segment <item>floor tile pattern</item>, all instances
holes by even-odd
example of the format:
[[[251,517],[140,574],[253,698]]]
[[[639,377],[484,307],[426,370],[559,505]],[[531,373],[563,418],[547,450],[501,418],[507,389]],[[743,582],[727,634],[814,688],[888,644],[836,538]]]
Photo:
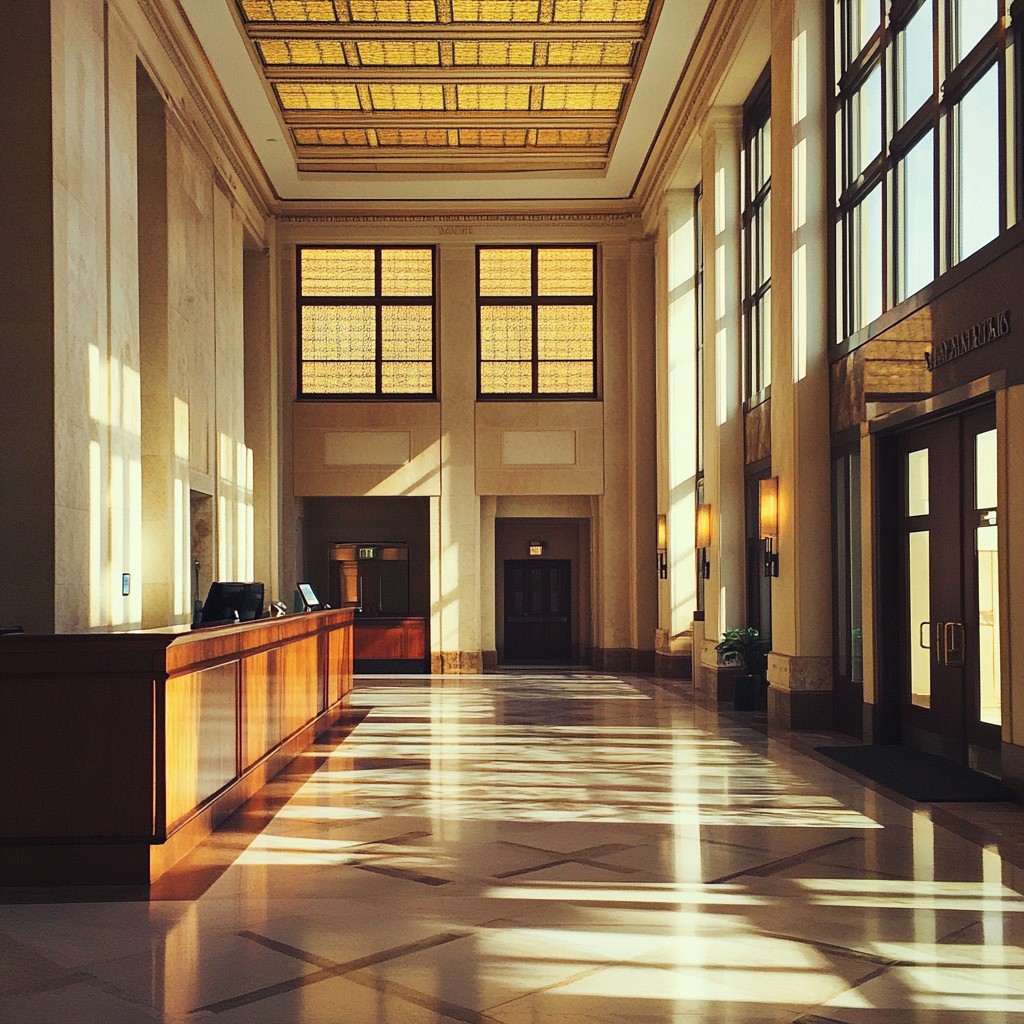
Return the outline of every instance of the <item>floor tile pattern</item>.
[[[553,672],[451,677],[360,678],[346,725],[323,737],[151,891],[90,889],[0,893],[0,1023],[65,1024],[220,1021],[253,1024],[687,1024],[701,1021],[787,1024],[1024,1022],[1024,872],[1001,856],[999,845],[944,827],[929,807],[893,801],[742,719],[696,705],[682,688],[669,691],[639,678]],[[1020,834],[1020,809],[1001,804],[977,835]]]

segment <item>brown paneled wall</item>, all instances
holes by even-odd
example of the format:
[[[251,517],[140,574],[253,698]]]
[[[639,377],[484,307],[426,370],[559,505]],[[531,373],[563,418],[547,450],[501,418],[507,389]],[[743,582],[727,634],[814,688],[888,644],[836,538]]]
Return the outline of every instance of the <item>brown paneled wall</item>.
[[[771,403],[770,399],[756,406],[745,414],[745,461],[747,465],[758,462],[771,456]]]

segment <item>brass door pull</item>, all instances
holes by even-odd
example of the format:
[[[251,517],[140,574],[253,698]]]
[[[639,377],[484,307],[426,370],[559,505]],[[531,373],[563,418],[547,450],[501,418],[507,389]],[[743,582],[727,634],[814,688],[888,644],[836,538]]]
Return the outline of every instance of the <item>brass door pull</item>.
[[[944,626],[943,634],[944,646],[944,661],[947,666],[956,667],[965,665],[965,636],[963,624],[958,622],[946,622]]]

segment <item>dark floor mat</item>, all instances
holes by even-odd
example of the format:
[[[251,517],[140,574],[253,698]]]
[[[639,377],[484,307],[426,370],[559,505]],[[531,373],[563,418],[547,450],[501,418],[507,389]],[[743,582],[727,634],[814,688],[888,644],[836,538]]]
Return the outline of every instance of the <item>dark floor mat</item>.
[[[1012,794],[995,779],[946,760],[908,747],[893,745],[870,745],[866,746],[823,746],[815,748],[820,753],[912,800],[920,802],[994,802],[1012,800]]]

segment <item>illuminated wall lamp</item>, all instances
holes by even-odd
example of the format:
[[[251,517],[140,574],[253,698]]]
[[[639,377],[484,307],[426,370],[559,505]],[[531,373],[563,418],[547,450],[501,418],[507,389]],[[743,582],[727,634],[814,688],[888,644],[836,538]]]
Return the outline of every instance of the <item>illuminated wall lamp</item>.
[[[698,574],[700,578],[705,580],[710,578],[710,564],[707,554],[707,550],[711,545],[711,504],[698,504],[696,510],[696,531],[695,546],[698,550]]]
[[[659,578],[663,580],[668,580],[667,541],[667,516],[664,514],[659,514],[657,518],[657,559]]]
[[[764,547],[764,577],[779,577],[778,538],[779,534],[778,519],[778,476],[759,481],[759,531]]]

